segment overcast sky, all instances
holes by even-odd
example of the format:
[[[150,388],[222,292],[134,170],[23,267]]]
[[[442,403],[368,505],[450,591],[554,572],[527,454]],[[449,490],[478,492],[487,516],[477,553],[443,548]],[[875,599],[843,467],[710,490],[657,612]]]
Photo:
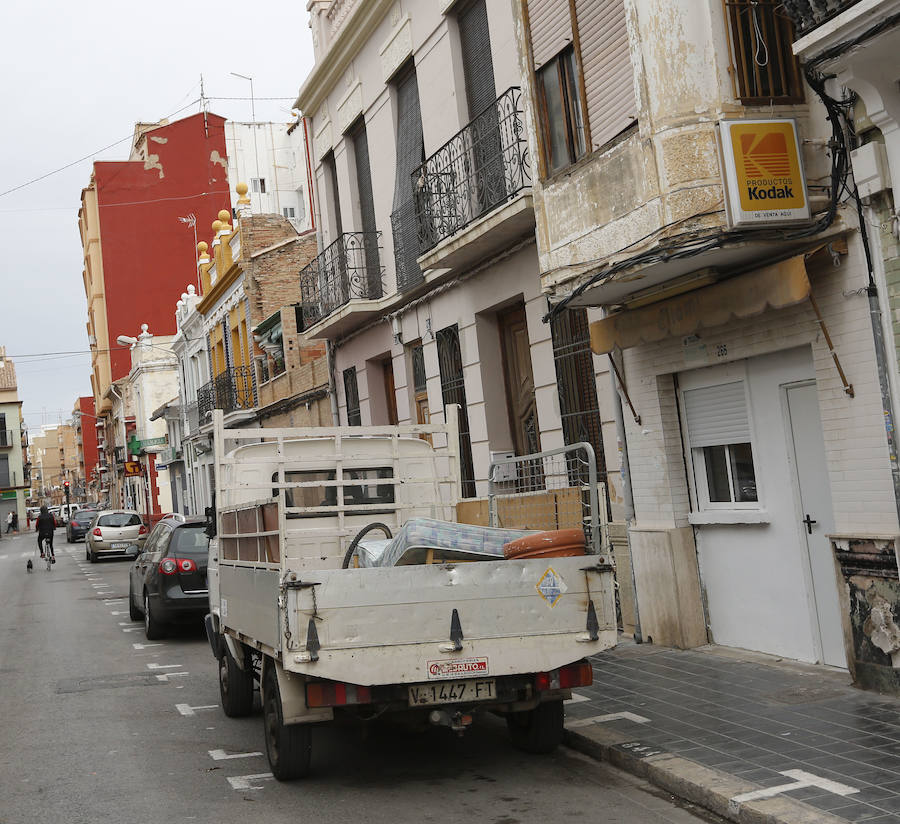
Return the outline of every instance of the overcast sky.
[[[2,256],[0,274],[0,343],[15,360],[26,422],[31,430],[69,419],[77,396],[91,394],[82,253],[76,222],[81,190],[89,181],[93,160],[127,160],[134,122],[183,117],[199,111],[200,74],[212,111],[229,119],[250,121],[250,100],[218,100],[214,98],[249,98],[249,82],[230,75],[235,72],[252,77],[257,121],[289,122],[291,103],[314,61],[305,2],[262,0],[252,3],[224,0],[211,3],[165,0],[143,5],[97,0],[75,3],[33,1],[4,4],[4,44],[0,52],[3,82],[3,128],[0,134],[0,193],[92,155],[45,179],[1,196]]]

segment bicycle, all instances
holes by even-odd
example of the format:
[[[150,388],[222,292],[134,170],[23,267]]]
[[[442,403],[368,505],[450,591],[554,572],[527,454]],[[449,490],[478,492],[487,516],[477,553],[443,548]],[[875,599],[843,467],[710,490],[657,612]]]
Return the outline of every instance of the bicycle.
[[[46,537],[42,538],[40,543],[43,556],[46,563],[46,568],[49,572],[54,562],[54,553],[51,547],[50,539]]]

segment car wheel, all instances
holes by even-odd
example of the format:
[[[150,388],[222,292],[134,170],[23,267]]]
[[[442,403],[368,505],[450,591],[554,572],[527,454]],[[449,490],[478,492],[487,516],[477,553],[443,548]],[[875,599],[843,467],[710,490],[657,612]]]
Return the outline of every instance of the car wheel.
[[[227,717],[246,717],[252,712],[253,700],[253,671],[241,670],[224,641],[218,661],[219,687],[223,711]]]
[[[542,703],[530,711],[514,712],[507,714],[507,724],[512,742],[517,748],[529,753],[544,754],[552,752],[562,741],[564,730],[564,706],[561,700]]]
[[[281,782],[303,777],[309,772],[312,728],[307,724],[284,725],[280,695],[274,661],[265,666],[265,674],[263,686],[263,712],[267,758],[274,777]]]
[[[66,542],[71,544],[73,541],[71,533],[67,528],[66,535]]]
[[[144,627],[147,640],[158,640],[164,637],[165,633],[164,625],[153,615],[149,596],[145,591],[144,596]]]
[[[91,560],[90,556],[90,552],[89,548],[86,543],[85,552],[85,558],[86,562]]]
[[[135,604],[133,588],[130,585],[129,592],[129,616],[132,621],[138,621],[142,619],[142,614]]]

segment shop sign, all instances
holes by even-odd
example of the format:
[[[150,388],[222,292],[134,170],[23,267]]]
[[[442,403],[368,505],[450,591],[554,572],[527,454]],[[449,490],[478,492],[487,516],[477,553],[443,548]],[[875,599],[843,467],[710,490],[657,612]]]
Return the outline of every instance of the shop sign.
[[[133,476],[140,476],[143,474],[142,469],[142,464],[138,461],[126,461],[124,464],[124,474],[126,477]]]
[[[795,121],[790,119],[754,120],[724,121],[719,123],[720,148],[723,172],[727,215],[731,227],[786,225],[809,222],[810,210]]]

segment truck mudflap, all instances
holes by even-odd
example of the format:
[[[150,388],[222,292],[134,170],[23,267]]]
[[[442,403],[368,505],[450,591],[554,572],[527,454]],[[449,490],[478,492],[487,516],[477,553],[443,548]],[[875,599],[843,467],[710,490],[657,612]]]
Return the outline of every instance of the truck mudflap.
[[[419,683],[437,680],[509,675],[551,670],[616,645],[613,569],[595,556],[420,565],[370,569],[318,570],[307,574],[308,581],[291,572],[282,579],[281,653],[284,670],[361,685]]]

